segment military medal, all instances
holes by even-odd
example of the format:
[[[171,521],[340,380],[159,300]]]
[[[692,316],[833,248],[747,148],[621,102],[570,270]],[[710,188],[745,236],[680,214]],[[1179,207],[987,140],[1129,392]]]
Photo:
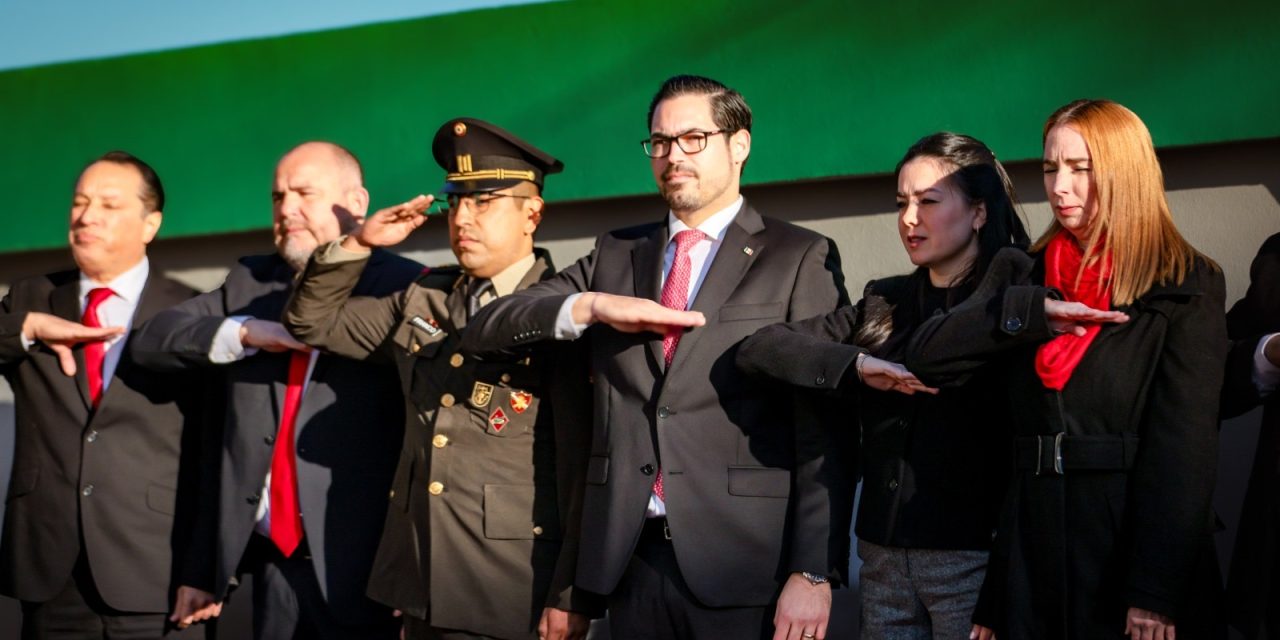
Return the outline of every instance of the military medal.
[[[489,415],[489,423],[495,432],[500,432],[505,427],[508,422],[508,419],[500,406]]]
[[[441,330],[434,319],[426,320],[419,316],[414,316],[409,322],[410,325],[415,327],[428,333],[428,335],[433,337],[441,332]]]
[[[509,403],[512,409],[518,414],[522,414],[528,409],[531,404],[533,397],[531,393],[524,391],[512,391],[509,399]]]
[[[488,384],[481,382],[475,382],[470,400],[473,406],[479,408],[483,408],[487,406],[491,400],[494,389],[493,385]]]

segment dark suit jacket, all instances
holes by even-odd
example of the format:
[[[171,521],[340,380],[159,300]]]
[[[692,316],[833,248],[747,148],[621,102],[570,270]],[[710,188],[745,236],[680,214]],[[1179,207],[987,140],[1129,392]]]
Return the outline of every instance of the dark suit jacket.
[[[1280,233],[1265,240],[1251,267],[1251,282],[1246,296],[1235,304],[1227,314],[1227,329],[1233,345],[1228,362],[1223,393],[1223,417],[1233,417],[1262,404],[1265,408],[1249,485],[1246,494],[1232,560],[1228,588],[1228,599],[1231,622],[1250,638],[1260,637],[1263,622],[1269,614],[1274,621],[1280,608],[1280,510],[1280,393],[1274,393],[1263,402],[1252,379],[1254,353],[1259,340],[1266,334],[1280,332]]]
[[[803,570],[826,574],[842,573],[847,564],[847,530],[831,530],[831,508],[849,498],[829,495],[848,485],[826,455],[838,452],[819,403],[792,402],[791,391],[745,378],[734,365],[734,353],[740,340],[765,325],[829,312],[846,299],[834,242],[817,234],[758,214],[745,204],[729,228],[691,308],[706,313],[707,325],[684,334],[668,373],[663,372],[662,337],[655,334],[624,334],[602,324],[587,329],[594,379],[594,433],[588,470],[577,585],[597,593],[613,591],[631,557],[642,526],[656,468],[663,468],[668,520],[681,572],[697,599],[708,606],[761,606],[773,601],[788,573]],[[664,222],[612,232],[600,237],[593,252],[549,281],[490,303],[472,322],[463,339],[463,352],[492,352],[551,338],[561,305],[569,294],[591,290],[658,300],[668,228]]]
[[[347,296],[364,266],[363,260],[324,265],[313,260],[300,280],[285,316],[285,323],[303,342],[347,357],[383,361],[399,371],[406,409],[405,438],[369,591],[371,597],[436,626],[501,638],[533,638],[544,606],[590,614],[593,606],[573,588],[584,472],[589,451],[591,401],[582,349],[536,349],[525,358],[481,361],[458,354],[459,337],[467,325],[465,277],[458,268],[431,269],[405,291],[380,298]],[[555,273],[549,257],[538,249],[538,259],[516,288],[522,290]],[[422,328],[424,321],[437,325],[435,333]]]
[[[299,409],[295,441],[298,470],[299,496],[305,532],[318,582],[334,616],[358,623],[383,611],[363,595],[381,531],[387,496],[402,437],[403,409],[393,371],[323,354],[318,360]],[[215,594],[222,598],[236,581],[237,569],[254,529],[256,511],[270,463],[286,386],[290,354],[260,352],[227,366],[229,408],[223,438],[216,523],[205,522],[218,530],[216,551],[209,551],[208,561],[216,567]],[[210,366],[208,354],[218,328],[226,317],[244,315],[277,322],[291,289],[293,270],[275,254],[244,258],[231,270],[223,286],[158,315],[136,338],[131,348],[137,361],[160,371]],[[402,289],[421,271],[420,264],[380,251],[356,290],[374,295]]]
[[[17,281],[3,301],[0,316],[0,367],[15,392],[16,426],[15,457],[0,552],[0,592],[24,601],[41,602],[52,598],[66,586],[79,553],[84,552],[98,590],[109,607],[130,612],[167,612],[191,538],[203,414],[198,394],[202,387],[183,376],[164,376],[142,369],[124,352],[96,411],[90,406],[82,349],[76,349],[77,374],[65,377],[52,350],[40,343],[27,352],[21,347],[21,325],[28,312],[43,312],[78,322],[81,317],[77,270]],[[134,330],[160,310],[191,298],[196,292],[161,276],[153,265],[134,314]],[[180,578],[197,586],[207,585],[207,577],[189,573]]]

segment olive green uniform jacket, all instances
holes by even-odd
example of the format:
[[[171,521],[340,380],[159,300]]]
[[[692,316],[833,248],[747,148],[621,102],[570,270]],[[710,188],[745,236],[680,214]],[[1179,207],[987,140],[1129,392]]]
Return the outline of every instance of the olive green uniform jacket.
[[[285,325],[301,342],[354,359],[377,358],[396,365],[406,403],[405,441],[392,487],[384,532],[369,583],[369,596],[438,627],[504,638],[533,638],[544,606],[594,614],[594,599],[572,588],[578,548],[578,527],[586,462],[590,448],[590,391],[585,355],[567,343],[521,353],[519,359],[481,362],[458,353],[459,336],[466,323],[466,277],[457,266],[426,270],[407,290],[381,298],[349,297],[366,261],[326,263],[313,259],[302,275],[284,315]],[[538,248],[536,262],[517,287],[518,291],[555,274],[549,256]]]

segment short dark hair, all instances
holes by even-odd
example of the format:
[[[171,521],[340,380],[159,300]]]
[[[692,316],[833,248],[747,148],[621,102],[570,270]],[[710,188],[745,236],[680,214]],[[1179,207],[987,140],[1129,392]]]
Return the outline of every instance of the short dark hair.
[[[986,210],[986,221],[978,233],[979,254],[969,272],[961,281],[966,283],[980,281],[995,254],[1002,248],[1009,246],[1025,248],[1029,243],[1029,237],[1018,211],[1016,193],[1008,174],[993,152],[984,143],[970,136],[948,132],[938,132],[920,139],[910,147],[895,169],[895,175],[910,161],[924,156],[956,169],[947,179],[973,204],[983,203]]]
[[[139,195],[140,199],[147,208],[147,212],[162,211],[165,205],[165,195],[162,183],[157,173],[149,164],[130,153],[120,150],[112,150],[85,165],[81,171],[81,175],[91,166],[100,162],[107,162],[134,167],[141,175],[143,183],[143,191]]]
[[[716,80],[700,76],[690,75],[677,75],[666,80],[652,99],[649,109],[646,130],[652,126],[652,120],[657,107],[662,101],[684,95],[704,95],[709,96],[712,109],[713,120],[718,128],[730,135],[740,130],[750,131],[752,124],[752,113],[743,96],[737,91]]]

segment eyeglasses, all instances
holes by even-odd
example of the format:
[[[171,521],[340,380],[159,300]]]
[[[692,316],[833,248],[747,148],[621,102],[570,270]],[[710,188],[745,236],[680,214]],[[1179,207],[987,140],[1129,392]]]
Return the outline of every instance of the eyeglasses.
[[[673,140],[685,154],[697,154],[706,148],[708,139],[711,136],[730,132],[723,130],[713,131],[692,131],[673,137],[654,135],[648,139],[641,141],[642,146],[646,155],[652,158],[664,158],[668,156],[672,148],[671,144]]]
[[[474,214],[484,214],[493,202],[502,198],[526,198],[530,197],[514,194],[492,193],[486,193],[456,194],[448,194],[446,198],[448,215],[453,216],[459,211],[461,204],[465,202]]]

